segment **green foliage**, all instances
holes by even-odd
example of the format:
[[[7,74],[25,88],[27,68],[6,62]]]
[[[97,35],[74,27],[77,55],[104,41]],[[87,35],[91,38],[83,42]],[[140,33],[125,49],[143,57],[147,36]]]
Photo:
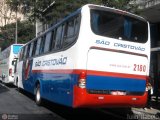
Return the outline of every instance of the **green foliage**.
[[[24,43],[25,43],[34,38],[35,36],[35,25],[30,22],[26,21],[20,22],[19,20],[18,23],[18,37],[17,42],[21,44]],[[3,27],[1,27],[0,38],[3,41],[0,41],[0,45],[2,49],[2,50],[9,46],[10,45],[15,43],[15,27],[16,27],[15,23],[11,23],[13,24],[9,24]]]
[[[53,7],[53,9],[49,9],[49,10],[42,14],[42,18],[41,21],[43,21],[45,23],[55,22],[62,18],[63,18],[68,15],[72,12],[76,10],[82,6],[83,5],[87,3],[92,3],[89,1],[94,1],[92,0],[75,0],[77,1],[73,0],[66,0],[68,1],[64,0],[58,0],[60,1],[56,1]]]
[[[28,15],[29,20],[34,21],[37,19],[38,19],[44,23],[53,23],[69,14],[70,13],[81,7],[82,5],[90,3],[93,4],[105,5],[111,7],[120,8],[118,9],[126,10],[134,8],[136,6],[132,6],[128,3],[130,3],[130,1],[135,1],[133,0],[7,0],[7,4],[9,4],[12,10],[18,10],[16,9],[18,6],[18,9],[20,12]],[[51,7],[49,9],[47,9],[49,6]],[[54,2],[56,3],[52,4],[53,2]],[[53,5],[51,6],[49,5],[52,5],[51,4]]]
[[[25,21],[27,22],[22,22],[22,23],[18,25],[18,42],[21,43],[25,43],[29,41],[35,37],[35,25],[30,22],[29,22]]]

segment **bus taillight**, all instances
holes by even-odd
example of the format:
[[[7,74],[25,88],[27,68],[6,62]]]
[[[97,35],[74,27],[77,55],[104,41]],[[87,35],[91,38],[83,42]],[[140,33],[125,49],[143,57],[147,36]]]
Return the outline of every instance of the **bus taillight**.
[[[80,88],[86,88],[86,72],[81,72],[79,76],[78,85]]]
[[[10,68],[9,71],[9,76],[12,76],[12,68]]]

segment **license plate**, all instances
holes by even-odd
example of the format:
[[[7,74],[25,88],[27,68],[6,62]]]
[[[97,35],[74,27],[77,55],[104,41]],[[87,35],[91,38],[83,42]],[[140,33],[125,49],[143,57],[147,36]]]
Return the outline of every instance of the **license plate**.
[[[126,92],[120,91],[111,91],[111,95],[126,95]]]

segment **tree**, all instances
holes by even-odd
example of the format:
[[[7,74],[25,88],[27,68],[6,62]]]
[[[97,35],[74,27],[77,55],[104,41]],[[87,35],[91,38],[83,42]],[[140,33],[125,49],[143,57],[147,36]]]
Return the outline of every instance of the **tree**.
[[[1,0],[0,3],[0,23],[1,21],[0,25],[2,26],[6,26],[4,25],[11,23],[12,19],[14,19],[13,11],[9,9],[11,8],[7,5],[5,0]]]
[[[89,3],[105,5],[111,7],[119,8],[120,9],[125,10],[129,9],[130,10],[136,7],[136,6],[130,4],[131,1],[136,1],[134,0],[7,0],[7,4],[9,4],[12,10],[18,10],[24,14],[27,14],[29,19],[29,20],[34,21],[37,19],[45,23],[49,23],[54,22],[64,17],[70,13],[81,7],[83,5]],[[49,7],[50,5],[50,9],[46,9]],[[53,3],[55,4],[52,4]]]
[[[56,1],[54,5],[51,7],[54,9],[49,8],[51,9],[48,9],[48,11],[43,12],[41,16],[42,16],[41,18],[41,22],[42,21],[46,23],[47,22],[51,23],[49,22],[55,22],[63,18],[68,15],[72,12],[76,10],[82,6],[83,5],[89,3],[99,4],[102,2],[98,2],[101,0],[75,0],[77,1],[73,0],[58,0],[60,1]]]
[[[28,21],[24,21],[22,22],[18,21],[18,43],[25,43],[29,41],[35,37],[35,28],[34,24]],[[9,46],[10,45],[14,43],[15,43],[15,23],[11,23],[13,24],[9,24],[5,26],[1,27],[0,38],[1,39],[3,39],[3,42],[2,40],[0,45],[2,49],[2,50]]]

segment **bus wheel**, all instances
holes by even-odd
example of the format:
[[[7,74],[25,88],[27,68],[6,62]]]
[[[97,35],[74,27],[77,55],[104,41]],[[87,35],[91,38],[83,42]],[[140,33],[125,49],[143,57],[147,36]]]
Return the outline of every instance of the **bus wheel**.
[[[42,106],[42,100],[40,92],[40,85],[39,83],[36,87],[36,92],[35,90],[36,94],[35,92],[35,98],[36,104],[40,106],[41,104]]]

